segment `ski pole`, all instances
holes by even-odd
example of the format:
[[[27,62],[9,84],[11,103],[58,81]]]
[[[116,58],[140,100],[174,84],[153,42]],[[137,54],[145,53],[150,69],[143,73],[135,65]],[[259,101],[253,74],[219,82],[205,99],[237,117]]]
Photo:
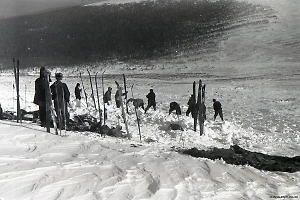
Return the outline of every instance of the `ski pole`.
[[[26,109],[26,93],[27,87],[25,83],[25,101],[24,99],[25,107],[25,111]]]
[[[104,87],[104,74],[106,70],[105,69],[102,73],[102,78],[101,76],[102,80],[102,85],[103,99],[102,97],[103,101],[103,105],[104,109],[103,107],[104,112],[103,123],[103,125],[105,125],[107,113],[106,112],[105,102],[104,98],[105,94]]]
[[[141,141],[141,137],[140,124],[140,120],[137,113],[137,109],[135,105],[134,104],[135,113],[137,120],[138,130],[140,138],[140,142]],[[134,99],[133,89],[134,83],[131,87],[132,98]]]
[[[13,108],[12,121],[14,120],[14,93],[15,87],[13,82]]]
[[[86,89],[85,91],[83,80],[81,75],[81,71],[80,73],[80,77],[82,85],[83,91],[84,91],[85,99],[87,108],[88,110],[88,103]]]
[[[96,107],[96,103],[94,93],[92,81],[90,71],[87,69],[89,76],[91,88],[92,93],[92,97],[94,105],[95,111],[97,108]]]
[[[97,76],[98,72],[96,72],[95,79],[96,93],[97,97],[98,109],[100,124],[100,128],[102,125],[102,117],[100,105],[99,94],[97,80]]]

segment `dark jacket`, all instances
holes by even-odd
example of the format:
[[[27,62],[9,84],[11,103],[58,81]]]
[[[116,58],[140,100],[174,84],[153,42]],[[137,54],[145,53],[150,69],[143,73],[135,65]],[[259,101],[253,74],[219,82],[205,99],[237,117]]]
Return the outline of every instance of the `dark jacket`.
[[[40,106],[46,106],[46,102],[45,85],[45,78],[42,76],[41,76],[35,80],[35,93],[33,103]]]
[[[148,104],[150,102],[151,103],[155,103],[156,102],[155,99],[155,93],[152,91],[150,91],[146,96],[148,99]]]
[[[125,96],[126,94],[127,93],[122,93],[122,89],[118,89],[115,94],[115,100],[118,101],[119,99],[119,94],[120,94],[122,95],[120,96]],[[120,93],[119,92],[120,90]]]
[[[175,110],[177,115],[181,115],[181,110],[180,105],[176,102],[172,102],[170,103],[169,114],[171,114],[171,112]]]
[[[215,101],[213,104],[213,107],[215,111],[217,110],[221,110],[222,108],[221,103],[219,101]]]
[[[54,104],[56,108],[58,105],[62,105],[63,101],[67,104],[70,100],[70,93],[68,88],[66,84],[60,81],[55,81],[50,87],[52,95],[52,99],[54,100]],[[64,96],[64,100],[63,99]]]
[[[76,99],[79,99],[80,101],[81,97],[81,90],[78,85],[77,87],[76,85],[75,90],[75,95]]]
[[[196,102],[194,96],[192,95],[189,100],[187,104],[190,106],[196,106]]]
[[[103,99],[104,97],[104,103],[109,103],[110,100],[111,102],[111,90],[107,90],[105,93]]]

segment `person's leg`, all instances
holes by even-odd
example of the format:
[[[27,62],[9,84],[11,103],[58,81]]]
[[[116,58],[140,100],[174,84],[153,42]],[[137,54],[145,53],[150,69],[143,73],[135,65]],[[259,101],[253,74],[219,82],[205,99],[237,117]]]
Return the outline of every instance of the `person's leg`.
[[[186,112],[186,116],[189,116],[190,112],[191,114],[191,110],[190,106],[189,106]]]
[[[66,104],[65,110],[65,114],[66,120],[65,121],[67,129],[69,126],[70,114],[69,114],[67,105]]]
[[[156,101],[155,103],[154,101],[153,106],[154,112],[156,109]]]
[[[149,103],[145,109],[145,114],[149,108],[150,108],[150,107]]]
[[[215,109],[214,120],[214,122],[216,118],[218,114],[218,113]]]
[[[122,103],[118,100],[117,99],[116,104],[117,108],[120,108],[121,104]]]
[[[146,108],[145,109],[145,114],[148,110],[152,105],[150,101],[148,101],[148,104]]]
[[[224,121],[223,116],[222,109],[220,109],[219,112],[220,117],[222,121]]]
[[[41,126],[45,126],[46,124],[46,107],[44,106],[39,106],[39,116],[41,124]]]

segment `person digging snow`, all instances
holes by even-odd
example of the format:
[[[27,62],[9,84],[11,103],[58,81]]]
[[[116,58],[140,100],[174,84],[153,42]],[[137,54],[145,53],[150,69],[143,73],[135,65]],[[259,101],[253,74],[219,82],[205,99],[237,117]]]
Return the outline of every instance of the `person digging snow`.
[[[213,106],[215,112],[214,117],[214,121],[218,115],[219,115],[222,121],[224,121],[223,118],[222,107],[220,102],[215,99],[213,99],[213,103],[214,101]]]
[[[146,96],[148,99],[148,104],[146,108],[145,109],[145,114],[149,108],[152,107],[153,107],[154,110],[156,110],[156,99],[155,101],[156,96],[154,92],[153,93],[153,89],[150,89],[150,91]]]

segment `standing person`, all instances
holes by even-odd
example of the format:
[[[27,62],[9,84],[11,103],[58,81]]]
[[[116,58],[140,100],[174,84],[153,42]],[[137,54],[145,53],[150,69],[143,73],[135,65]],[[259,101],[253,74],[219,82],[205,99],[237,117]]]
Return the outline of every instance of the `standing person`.
[[[119,97],[119,94],[121,94],[121,96],[125,96],[126,93],[122,93],[122,89],[124,88],[121,87],[116,91],[115,96],[115,100],[117,108],[120,108],[122,101],[122,99],[119,99],[123,97]]]
[[[40,76],[35,81],[35,93],[33,103],[39,106],[39,117],[42,128],[43,127],[46,125],[46,98],[45,89],[46,85],[45,78],[45,73],[46,69],[45,67],[41,67],[40,70]],[[50,79],[49,80],[50,82]]]
[[[103,99],[104,99],[104,103],[107,103],[109,105],[110,100],[111,102],[111,96],[112,88],[110,87],[108,87],[108,89],[105,93]]]
[[[156,99],[155,101],[156,96],[154,92],[153,93],[153,89],[150,89],[150,91],[146,96],[148,99],[148,104],[145,110],[145,114],[146,113],[148,109],[152,106],[155,111],[156,109]]]
[[[186,116],[190,116],[188,115],[191,113],[193,118],[195,118],[197,114],[197,110],[198,110],[197,104],[196,102],[193,94],[191,94],[191,95],[187,104],[188,104],[188,110],[186,112]]]
[[[214,117],[214,121],[218,115],[219,115],[222,121],[224,121],[223,118],[222,107],[220,102],[215,99],[213,99],[213,103],[214,101],[213,106],[215,112]]]
[[[77,83],[75,89],[76,104],[77,107],[80,107],[81,103],[81,93],[82,89],[80,87],[80,83]]]
[[[56,73],[55,76],[56,80],[50,87],[52,95],[52,99],[54,100],[54,106],[60,123],[59,126],[61,130],[64,126],[62,125],[68,126],[69,118],[69,114],[67,105],[68,105],[70,98],[70,93],[68,88],[66,84],[62,82],[63,76],[63,74],[61,73]],[[66,121],[66,125],[65,123]]]

